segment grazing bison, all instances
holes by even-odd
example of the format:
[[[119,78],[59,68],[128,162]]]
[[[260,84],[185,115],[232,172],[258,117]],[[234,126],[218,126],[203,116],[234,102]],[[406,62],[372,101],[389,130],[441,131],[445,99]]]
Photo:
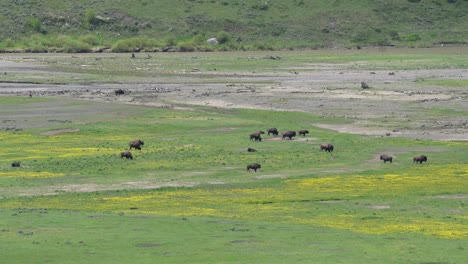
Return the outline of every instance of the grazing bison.
[[[13,167],[20,167],[20,163],[18,162],[14,162],[10,165]]]
[[[296,136],[296,131],[288,131],[284,133],[283,132],[282,139],[283,139],[287,137],[291,140],[292,138]]]
[[[299,136],[300,135],[304,136],[309,133],[309,131],[307,130],[300,130],[299,132]]]
[[[279,133],[277,129],[275,128],[271,128],[269,129],[268,130],[268,135],[272,134],[273,136],[277,136]]]
[[[325,150],[327,152],[332,152],[334,150],[334,146],[332,144],[326,143],[325,144],[321,144],[320,146],[320,150],[322,151]]]
[[[249,173],[252,168],[254,171],[254,172],[258,171],[256,170],[261,168],[261,165],[257,163],[254,163],[247,165],[247,170]]]
[[[133,148],[139,150],[141,150],[141,146],[145,144],[144,143],[143,141],[138,139],[139,140],[134,140],[130,142],[129,147],[130,151]]]
[[[132,159],[133,161],[133,156],[131,152],[129,151],[125,151],[120,153],[120,157],[123,158],[125,157],[127,159]]]
[[[257,150],[249,147],[247,150],[249,152],[256,152]]]
[[[427,162],[427,156],[423,155],[418,155],[420,156],[415,156],[413,159],[413,163],[417,162],[416,163],[420,162],[418,163],[422,164],[423,162]]]
[[[249,135],[250,136],[250,140],[259,141],[261,141],[262,140],[261,135],[261,134],[265,134],[264,133],[263,131],[258,131],[256,132],[255,132]]]
[[[383,160],[385,164],[388,160],[391,164],[393,159],[393,158],[392,156],[384,155],[386,154],[380,156],[380,160]]]

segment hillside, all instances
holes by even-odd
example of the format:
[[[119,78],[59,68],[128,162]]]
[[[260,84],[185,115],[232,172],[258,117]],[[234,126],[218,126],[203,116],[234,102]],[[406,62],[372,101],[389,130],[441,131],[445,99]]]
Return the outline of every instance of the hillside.
[[[3,0],[0,12],[0,51],[61,52],[86,52],[105,49],[120,52],[139,50],[152,51],[175,50],[185,51],[202,50],[329,48],[349,48],[369,46],[390,46],[423,47],[445,44],[454,44],[459,45],[468,43],[468,0],[333,0],[329,1],[295,0],[288,1],[278,0],[154,0]],[[207,45],[206,40],[215,37],[219,40],[219,45]]]

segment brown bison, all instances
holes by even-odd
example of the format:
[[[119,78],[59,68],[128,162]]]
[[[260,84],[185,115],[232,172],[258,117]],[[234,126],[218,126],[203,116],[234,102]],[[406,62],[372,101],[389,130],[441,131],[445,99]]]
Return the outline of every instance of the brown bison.
[[[123,158],[125,157],[127,159],[132,159],[133,161],[133,156],[131,152],[129,151],[125,151],[120,153],[120,157]]]
[[[300,135],[304,136],[309,133],[309,131],[307,130],[300,130],[299,132],[299,136]]]
[[[249,152],[256,152],[257,150],[249,147],[247,150]]]
[[[257,163],[254,163],[247,165],[247,170],[249,173],[252,168],[254,171],[254,172],[258,171],[256,170],[261,168],[261,165]]]
[[[20,167],[20,162],[14,162],[10,165],[13,167]]]
[[[261,135],[261,134],[265,134],[264,133],[263,131],[258,131],[256,132],[255,132],[249,135],[250,136],[250,140],[259,141],[261,141],[262,140]]]
[[[273,136],[277,136],[279,133],[277,129],[275,128],[271,128],[269,129],[268,130],[268,135],[272,134]]]
[[[327,152],[332,152],[334,150],[334,146],[333,145],[328,143],[325,143],[320,145],[320,149],[321,151],[325,150]]]
[[[130,151],[133,148],[139,150],[141,150],[141,146],[145,145],[143,141],[138,139],[139,140],[134,140],[130,142],[129,147]]]
[[[380,160],[383,160],[385,164],[388,160],[391,164],[393,159],[393,158],[392,156],[384,155],[386,154],[380,156]]]
[[[413,163],[417,162],[416,163],[420,162],[418,163],[422,164],[423,162],[427,162],[427,156],[423,155],[418,155],[420,156],[415,156],[413,159]]]
[[[283,139],[287,137],[288,138],[291,140],[292,138],[296,136],[296,131],[288,131],[284,133],[283,132],[282,139]]]

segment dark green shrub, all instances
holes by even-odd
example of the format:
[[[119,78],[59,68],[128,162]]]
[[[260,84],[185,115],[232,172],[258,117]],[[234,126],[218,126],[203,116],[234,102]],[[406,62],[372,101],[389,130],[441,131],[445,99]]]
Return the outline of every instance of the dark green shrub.
[[[231,40],[231,36],[227,33],[223,31],[218,34],[217,39],[219,44],[224,44],[230,41]]]

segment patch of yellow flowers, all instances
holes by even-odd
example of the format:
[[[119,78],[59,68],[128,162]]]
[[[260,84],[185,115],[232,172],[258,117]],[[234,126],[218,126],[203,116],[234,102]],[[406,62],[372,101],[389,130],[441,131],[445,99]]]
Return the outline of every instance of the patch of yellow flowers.
[[[457,216],[461,221],[454,222],[431,218],[412,216],[404,217],[395,212],[380,218],[366,218],[363,211],[355,213],[342,213],[343,209],[325,211],[315,214],[312,208],[324,199],[353,200],[363,198],[382,198],[417,195],[424,196],[442,194],[466,194],[466,186],[468,186],[468,164],[428,165],[416,166],[403,173],[378,175],[344,175],[286,180],[279,187],[271,188],[203,189],[189,189],[122,193],[111,196],[92,194],[78,197],[65,195],[37,197],[34,199],[5,201],[1,203],[3,208],[28,207],[59,209],[122,212],[133,214],[161,215],[186,217],[191,216],[208,216],[277,222],[320,226],[369,234],[413,233],[435,236],[446,239],[468,239],[468,226],[463,222],[468,220],[464,215]],[[36,157],[39,152],[44,156],[55,156],[64,157],[94,155],[97,151],[102,154],[115,154],[117,150],[110,148],[90,148],[62,147],[44,150],[34,149],[32,145],[24,150],[27,157]],[[42,177],[61,177],[61,173],[19,171],[0,172],[0,177],[21,177],[25,178]],[[20,134],[3,140],[37,140],[26,134]],[[182,146],[179,150],[191,149],[193,146]],[[43,141],[51,141],[56,139],[52,138],[43,138]],[[8,161],[7,157],[1,160]],[[310,201],[305,203],[300,201]]]
[[[444,221],[440,219],[414,215],[402,216],[396,211],[374,218],[366,218],[366,211],[359,211],[355,213],[343,213],[343,208],[332,211],[322,211],[314,214],[314,207],[319,206],[322,198],[331,194],[337,198],[351,201],[357,197],[370,198],[381,198],[411,194],[416,190],[424,190],[423,196],[433,194],[447,193],[448,189],[453,194],[459,194],[466,190],[468,175],[468,165],[461,164],[444,166],[431,165],[408,171],[402,175],[390,174],[381,176],[357,175],[285,180],[283,185],[277,188],[216,189],[212,190],[198,189],[188,189],[124,193],[112,196],[94,195],[68,198],[63,196],[40,197],[26,202],[11,201],[3,203],[4,207],[30,207],[119,212],[130,214],[143,214],[187,217],[192,216],[208,216],[277,222],[320,226],[368,234],[414,233],[434,236],[446,239],[468,239],[468,226],[462,222],[466,220],[463,215],[457,216],[461,221]],[[398,209],[388,208],[386,212]],[[302,203],[306,198],[309,203]],[[339,205],[330,203],[331,207]]]
[[[42,172],[18,171],[15,171],[13,172],[0,172],[0,178],[44,178],[57,177],[61,177],[65,175],[62,173]]]

